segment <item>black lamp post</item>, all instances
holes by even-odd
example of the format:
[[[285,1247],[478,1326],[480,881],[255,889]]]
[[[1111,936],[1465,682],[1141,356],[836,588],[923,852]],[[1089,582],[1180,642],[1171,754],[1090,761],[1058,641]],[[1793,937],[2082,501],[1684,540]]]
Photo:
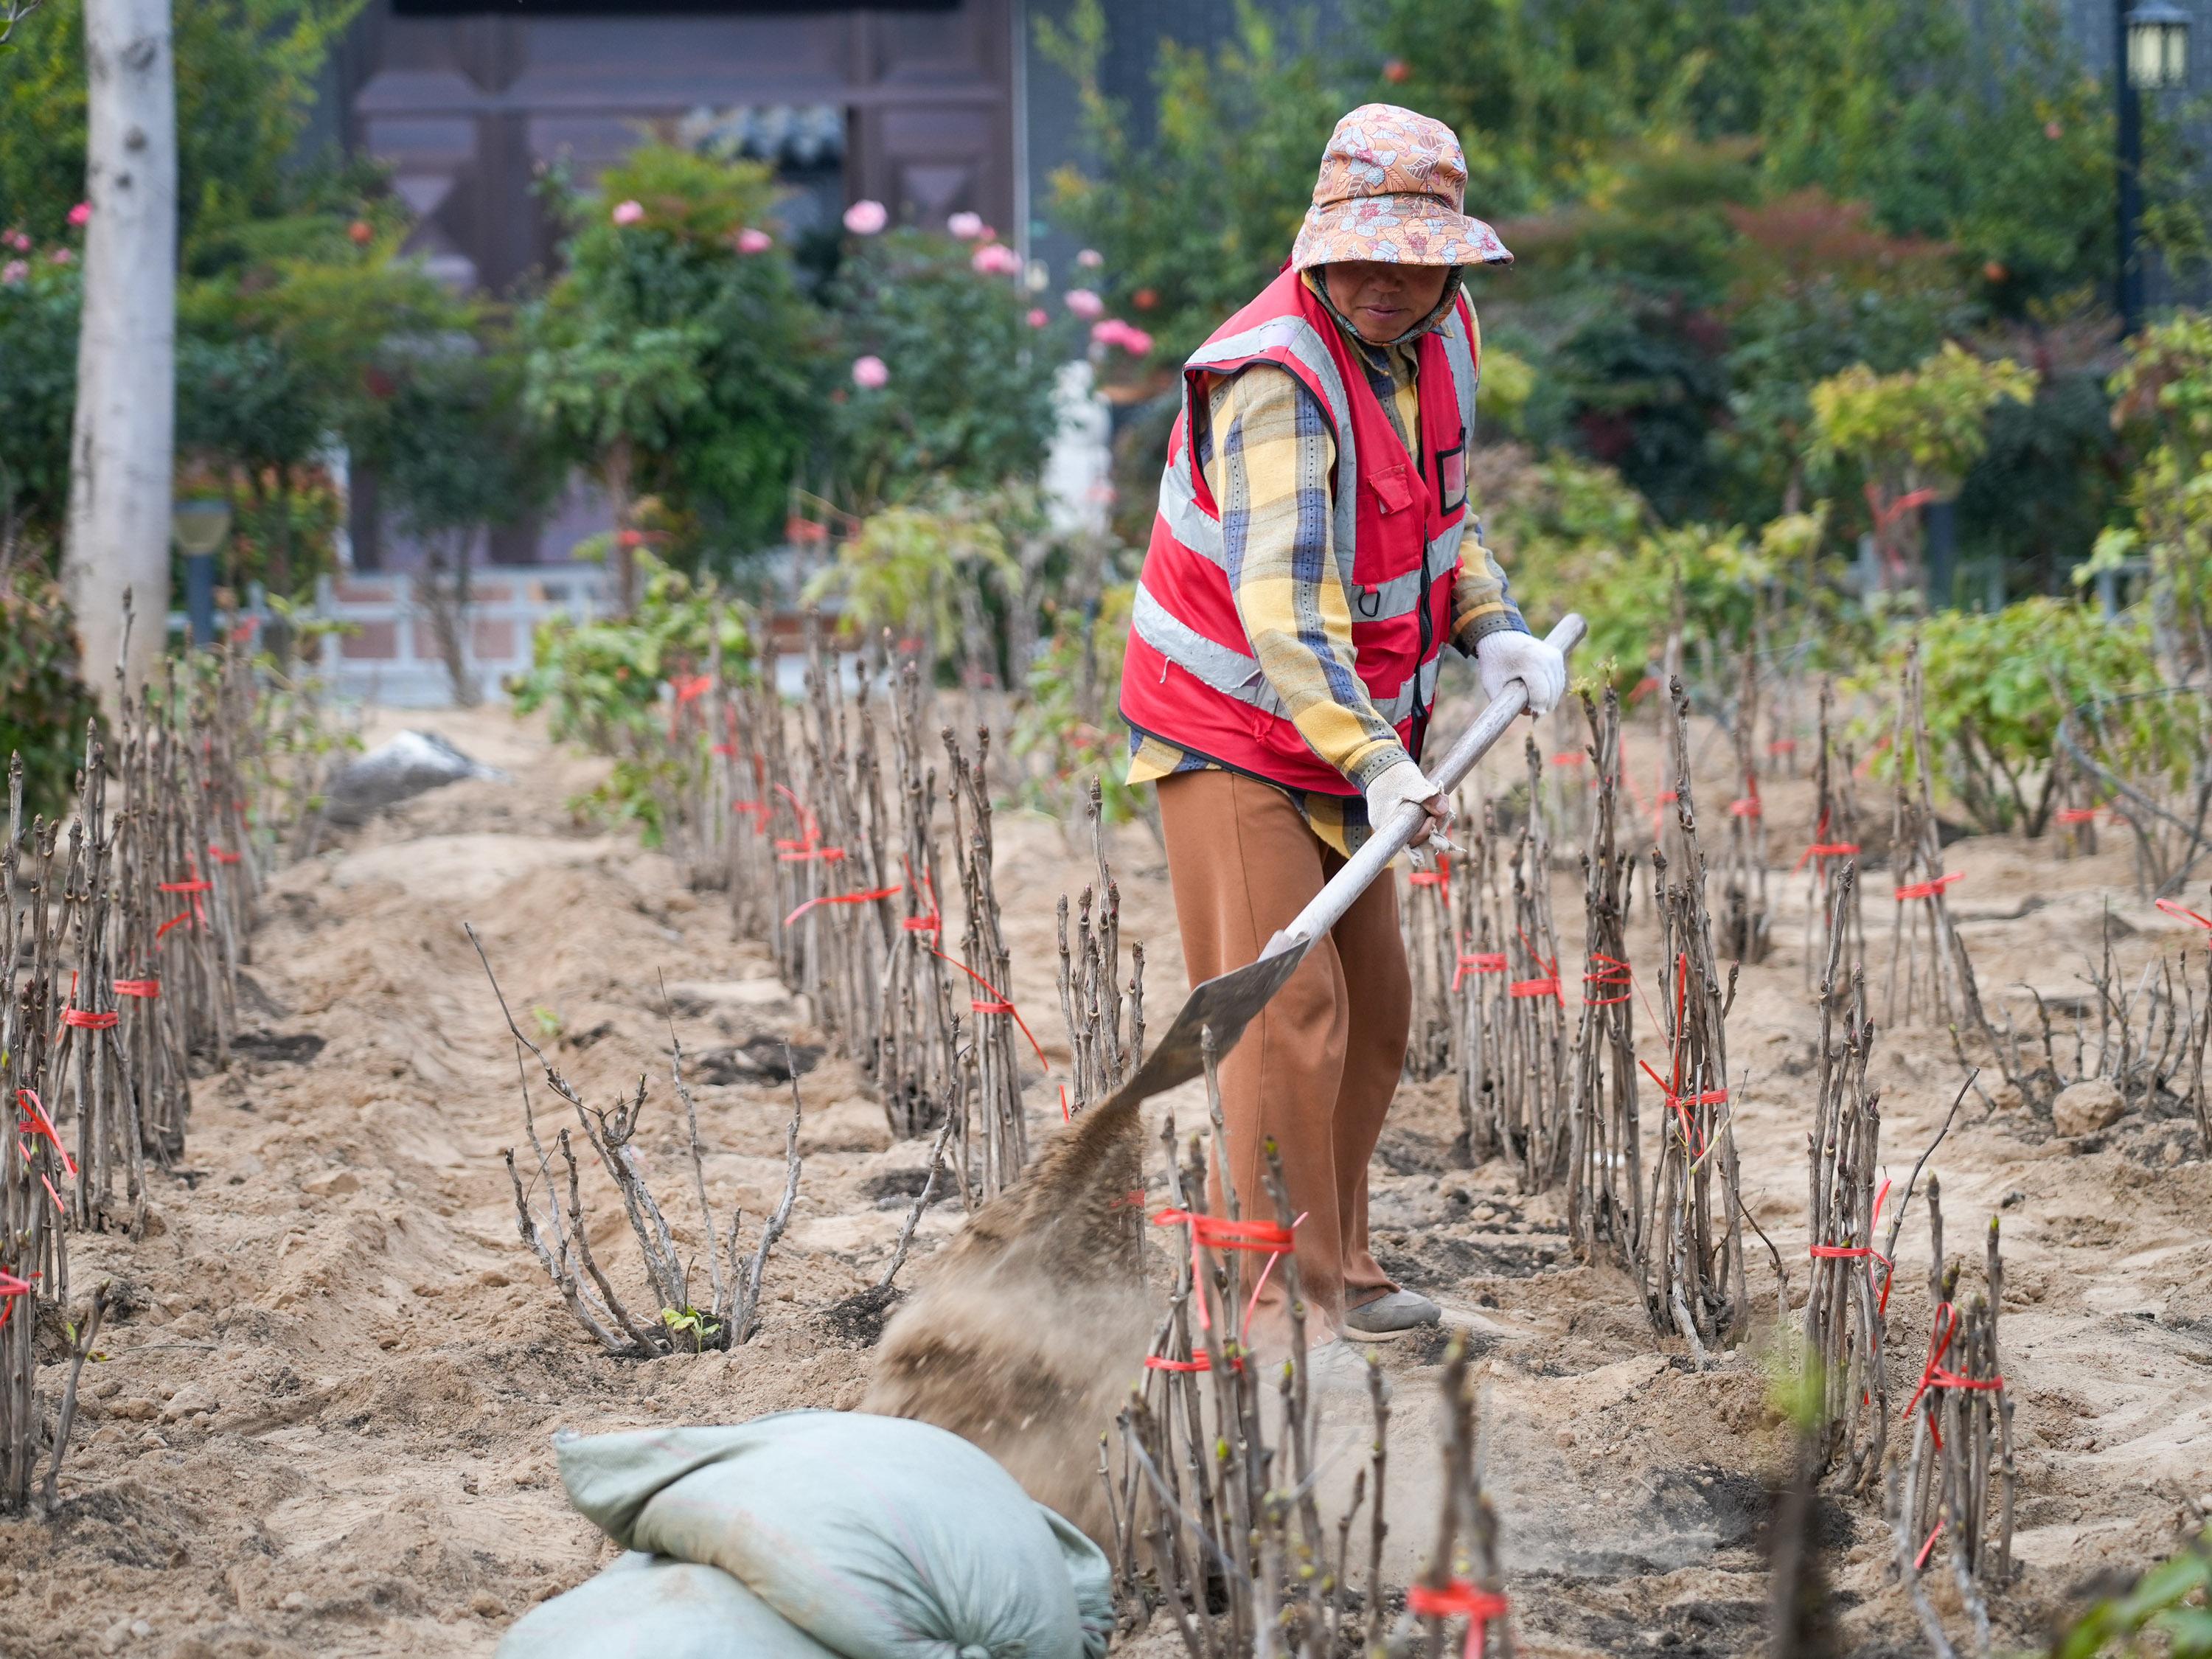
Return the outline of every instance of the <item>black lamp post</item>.
[[[2141,202],[2140,173],[2142,162],[2141,93],[2178,88],[2187,83],[2189,15],[2169,0],[2114,0],[2118,167],[2118,298],[2124,339],[2139,327],[2142,302],[2142,274],[2135,247]]]

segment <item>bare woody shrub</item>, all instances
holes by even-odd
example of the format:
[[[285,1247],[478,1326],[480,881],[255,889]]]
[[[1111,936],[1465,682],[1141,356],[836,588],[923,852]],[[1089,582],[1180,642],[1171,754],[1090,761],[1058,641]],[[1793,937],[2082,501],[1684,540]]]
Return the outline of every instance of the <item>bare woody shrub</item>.
[[[685,1109],[691,1170],[710,1281],[708,1306],[696,1307],[693,1276],[630,1144],[638,1132],[648,1095],[642,1073],[634,1091],[605,1109],[591,1109],[540,1048],[515,1024],[476,931],[466,925],[515,1043],[519,1073],[525,1048],[537,1059],[548,1088],[572,1108],[586,1144],[618,1194],[639,1249],[647,1284],[659,1305],[653,1317],[641,1317],[625,1304],[591,1248],[577,1158],[567,1127],[556,1136],[563,1176],[556,1176],[531,1105],[526,1073],[521,1076],[525,1127],[536,1170],[526,1186],[510,1146],[503,1153],[514,1193],[519,1236],[547,1272],[572,1316],[609,1354],[627,1358],[725,1349],[745,1342],[754,1332],[767,1263],[795,1205],[803,1166],[797,1143],[803,1115],[795,1065],[791,1068],[793,1111],[786,1131],[786,1182],[781,1200],[763,1224],[751,1260],[740,1267],[740,1212],[733,1210],[727,1234],[720,1242],[706,1187],[696,1104],[683,1079],[681,1044],[675,1045],[671,1080]],[[531,1188],[542,1190],[543,1212],[532,1201]]]

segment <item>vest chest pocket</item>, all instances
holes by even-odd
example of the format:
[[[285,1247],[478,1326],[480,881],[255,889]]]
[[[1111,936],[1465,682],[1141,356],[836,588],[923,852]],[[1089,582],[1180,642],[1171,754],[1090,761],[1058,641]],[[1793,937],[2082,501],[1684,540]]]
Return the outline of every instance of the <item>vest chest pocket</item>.
[[[1413,505],[1413,493],[1403,462],[1372,472],[1364,482],[1375,497],[1380,512],[1386,516],[1403,512]]]
[[[1426,538],[1425,515],[1407,463],[1401,462],[1369,472],[1362,480],[1362,497],[1352,565],[1353,586],[1349,596],[1355,621],[1370,621],[1398,614],[1406,608],[1397,590],[1409,583],[1417,583]]]

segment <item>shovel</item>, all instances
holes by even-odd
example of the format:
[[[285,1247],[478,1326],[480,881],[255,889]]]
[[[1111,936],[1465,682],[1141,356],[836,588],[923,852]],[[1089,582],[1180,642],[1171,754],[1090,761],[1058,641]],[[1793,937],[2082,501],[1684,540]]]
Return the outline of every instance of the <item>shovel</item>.
[[[1272,937],[1255,962],[1203,982],[1194,988],[1164,1036],[1133,1077],[1097,1109],[1099,1117],[1117,1117],[1140,1102],[1202,1074],[1202,1032],[1211,1030],[1217,1061],[1235,1045],[1249,1023],[1294,974],[1315,941],[1325,935],[1406,846],[1425,817],[1418,806],[1409,804],[1389,824],[1380,827],[1286,927]],[[1516,679],[1487,705],[1429,776],[1448,797],[1527,707],[1527,688]],[[1547,641],[1565,655],[1572,653],[1586,635],[1586,623],[1578,614],[1570,613],[1552,630]]]

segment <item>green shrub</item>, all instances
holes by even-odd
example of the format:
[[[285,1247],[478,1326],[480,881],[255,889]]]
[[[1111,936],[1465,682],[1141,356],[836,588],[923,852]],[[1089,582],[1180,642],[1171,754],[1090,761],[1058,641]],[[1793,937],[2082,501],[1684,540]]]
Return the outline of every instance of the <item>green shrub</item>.
[[[703,739],[698,755],[672,755],[660,733],[665,714],[660,695],[664,681],[703,671],[718,628],[726,678],[740,678],[752,656],[745,612],[709,579],[697,581],[641,552],[641,595],[632,616],[580,623],[561,618],[541,624],[534,635],[532,669],[508,683],[519,714],[546,709],[554,739],[580,743],[616,760],[611,775],[596,790],[569,803],[572,809],[640,823],[647,845],[659,845],[665,832],[668,807],[707,757]]]
[[[24,769],[25,813],[57,817],[66,809],[82,756],[87,723],[96,713],[94,700],[77,676],[73,623],[57,584],[34,568],[19,567],[0,580],[0,766],[10,754],[21,755]]]
[[[1936,780],[1978,829],[1993,834],[2020,826],[2030,836],[2043,832],[2055,801],[2057,775],[2051,765],[2061,721],[2069,709],[2094,699],[2115,699],[2158,689],[2160,678],[2147,629],[2124,621],[2106,623],[2091,605],[2038,596],[1989,613],[1942,611],[1917,627],[1925,684],[1925,711]],[[2103,734],[2106,754],[2137,775],[2186,769],[2186,741],[2166,699],[2146,698],[2112,705]],[[1910,634],[1894,636],[1881,665],[1861,676],[1853,685],[1886,701],[1894,685]],[[1895,756],[1886,750],[1875,761],[1878,775],[1893,775]]]

